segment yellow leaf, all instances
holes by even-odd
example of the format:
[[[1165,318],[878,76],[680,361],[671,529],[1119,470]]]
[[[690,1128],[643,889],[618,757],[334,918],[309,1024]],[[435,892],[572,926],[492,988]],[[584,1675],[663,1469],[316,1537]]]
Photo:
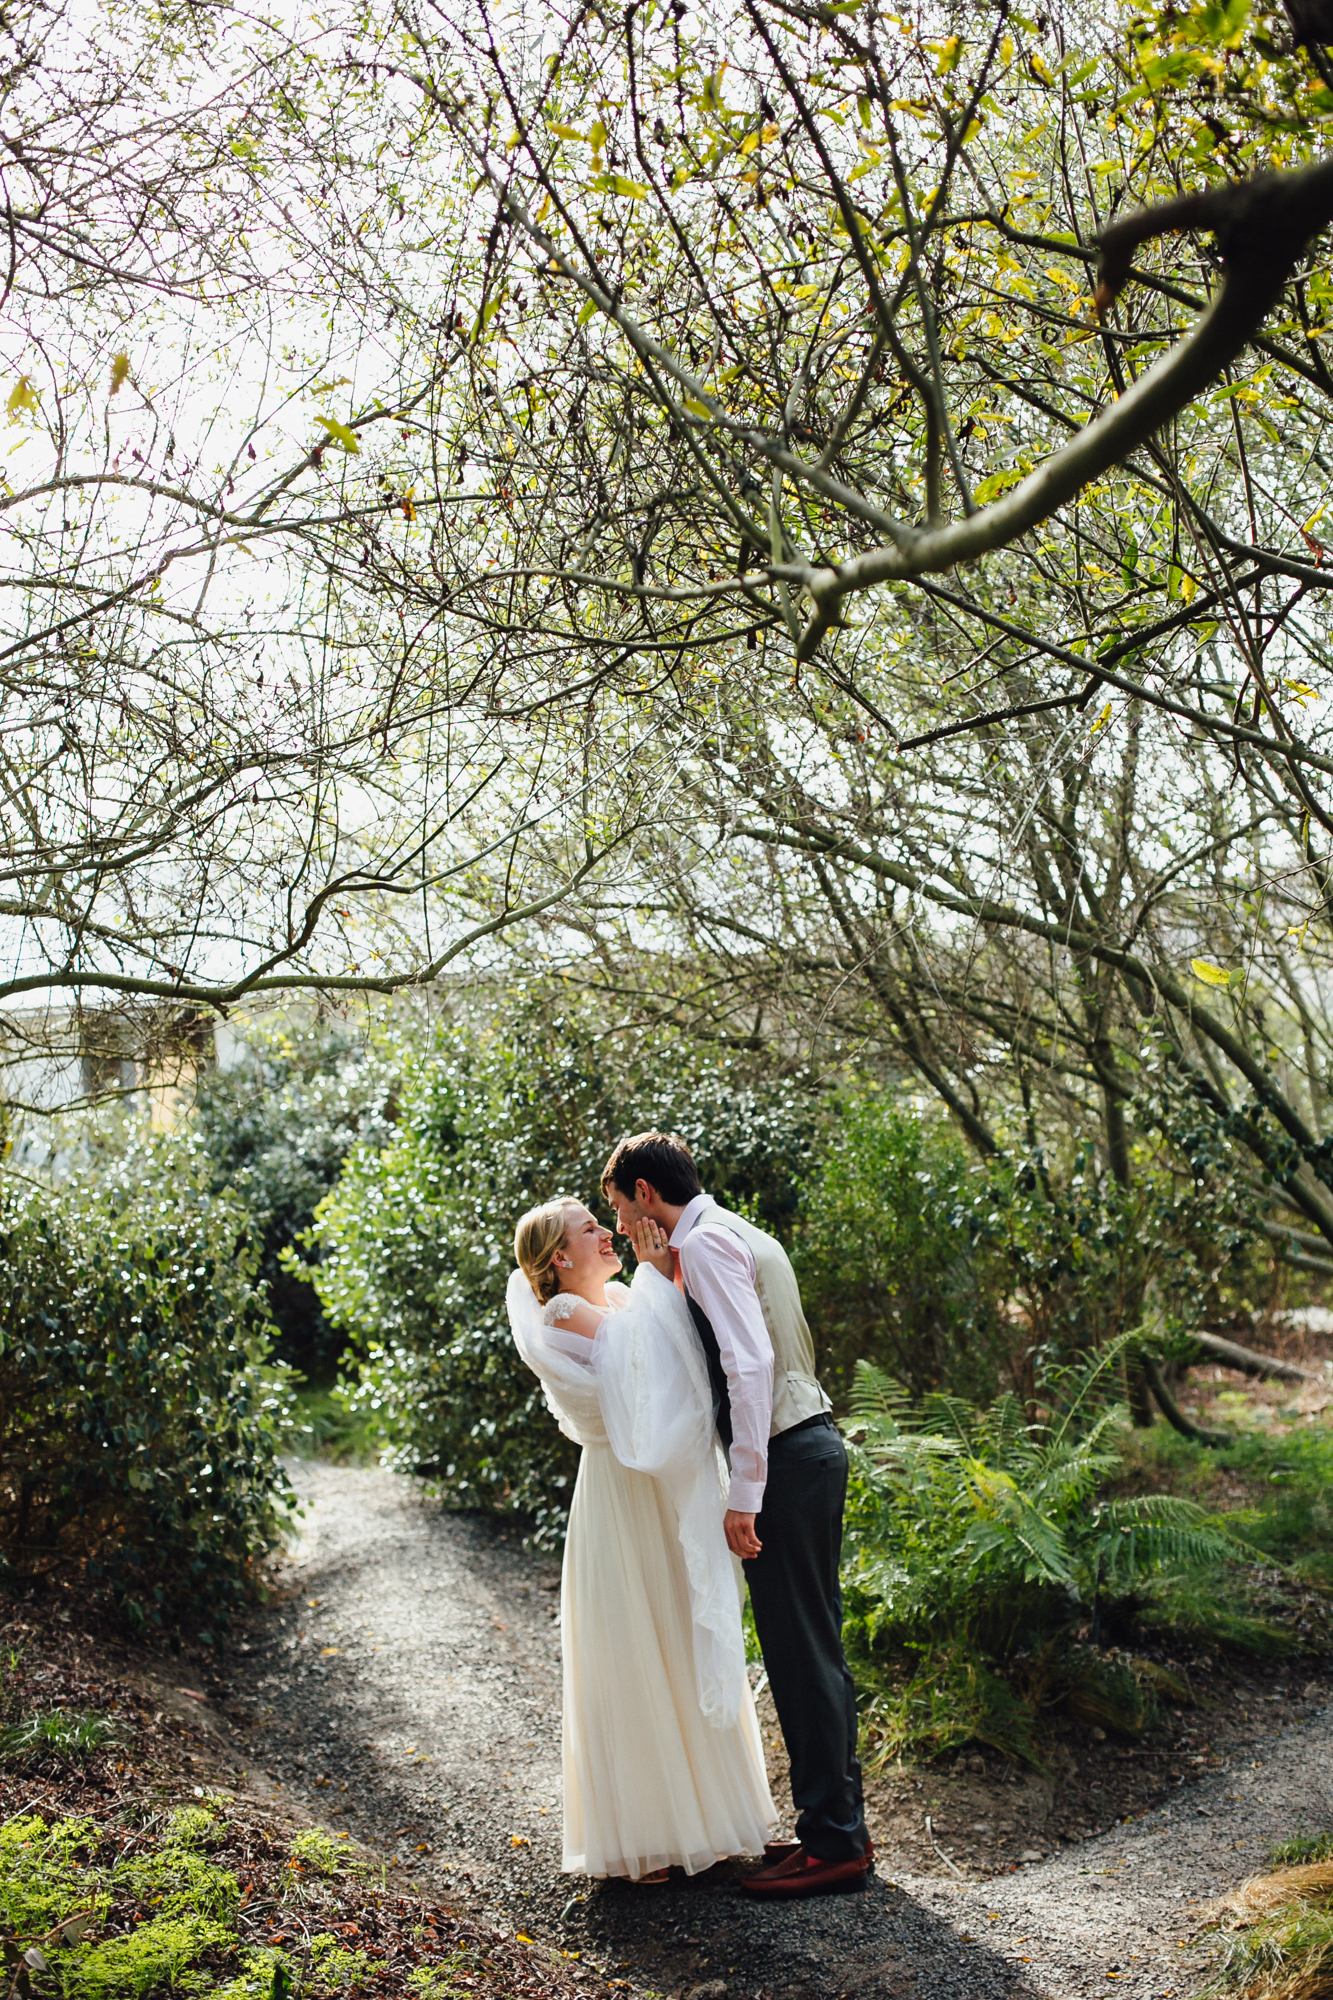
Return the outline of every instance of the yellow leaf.
[[[399,502],[405,519],[409,522],[414,522],[417,517],[414,501],[414,488],[401,497]]]
[[[705,403],[696,398],[687,396],[683,399],[685,408],[692,413],[704,419],[711,419],[712,413]]]
[[[516,1940],[528,1944],[532,1944],[536,1941],[526,1934],[520,1932],[515,1934]]]
[[[110,382],[110,395],[114,397],[130,374],[130,361],[127,353],[119,352],[113,358]]]
[[[1191,961],[1193,973],[1203,983],[1216,987],[1225,987],[1230,985],[1232,975],[1228,971],[1200,958],[1196,958]]]
[[[11,418],[16,418],[22,410],[36,411],[39,406],[39,397],[26,375],[21,375],[8,400],[8,411]]]
[[[636,200],[644,198],[648,192],[647,184],[640,183],[614,172],[606,172],[595,178],[591,185],[599,192],[612,193]]]
[[[359,441],[355,433],[346,426],[334,419],[318,414],[316,419],[328,432],[332,440],[339,444],[349,454],[358,455],[360,451]]]
[[[531,1844],[529,1838],[515,1834],[511,1836],[511,1846],[518,1847]]]
[[[1110,719],[1112,712],[1112,704],[1108,701],[1093,726],[1091,734],[1095,735],[1106,723]]]
[[[558,137],[583,143],[588,143],[587,139],[575,128],[567,124],[552,122],[549,127],[550,131]]]
[[[741,141],[739,151],[742,157],[748,157],[760,143],[760,134],[756,131],[750,131]]]
[[[321,1648],[321,1655],[326,1656],[335,1655],[339,1653],[339,1648],[332,1646]]]

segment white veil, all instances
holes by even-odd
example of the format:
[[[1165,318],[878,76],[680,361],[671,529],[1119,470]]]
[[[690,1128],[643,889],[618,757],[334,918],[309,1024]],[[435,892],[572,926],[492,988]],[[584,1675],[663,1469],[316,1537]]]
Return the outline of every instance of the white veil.
[[[689,1584],[696,1683],[701,1713],[717,1729],[731,1729],[738,1719],[745,1676],[739,1570],[726,1545],[722,1523],[724,1500],[710,1386],[703,1356],[685,1301],[674,1285],[648,1264],[635,1272],[626,1308],[608,1313],[592,1342],[557,1325],[545,1324],[536,1298],[521,1270],[511,1274],[506,1301],[519,1354],[539,1377],[565,1432],[582,1443],[598,1433],[597,1415],[619,1463],[657,1479],[673,1504]]]

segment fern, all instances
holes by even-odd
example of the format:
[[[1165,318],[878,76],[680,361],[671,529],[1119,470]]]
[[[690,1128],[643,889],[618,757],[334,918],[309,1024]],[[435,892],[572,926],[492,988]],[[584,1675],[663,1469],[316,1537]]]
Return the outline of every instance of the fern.
[[[1195,1503],[1175,1496],[1102,1497],[1118,1470],[1129,1416],[1117,1393],[1124,1360],[1139,1336],[1128,1333],[1060,1376],[1049,1420],[1034,1424],[1012,1394],[980,1409],[957,1396],[934,1393],[915,1407],[902,1385],[869,1363],[859,1362],[852,1396],[854,1481],[850,1499],[848,1584],[865,1630],[912,1644],[966,1641],[999,1658],[1055,1628],[1076,1624],[1108,1597],[1132,1595],[1165,1571],[1210,1573],[1253,1552]]]

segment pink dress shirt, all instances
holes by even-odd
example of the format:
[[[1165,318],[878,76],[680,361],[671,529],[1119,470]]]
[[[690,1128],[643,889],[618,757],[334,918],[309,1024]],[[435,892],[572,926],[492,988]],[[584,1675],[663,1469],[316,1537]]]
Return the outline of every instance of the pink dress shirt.
[[[713,1327],[728,1384],[733,1437],[730,1453],[729,1507],[736,1512],[758,1513],[762,1507],[773,1409],[774,1352],[755,1288],[755,1262],[743,1241],[723,1225],[709,1223],[706,1212],[715,1205],[711,1196],[701,1193],[686,1204],[670,1237],[670,1247],[677,1253],[687,1296],[696,1300]]]

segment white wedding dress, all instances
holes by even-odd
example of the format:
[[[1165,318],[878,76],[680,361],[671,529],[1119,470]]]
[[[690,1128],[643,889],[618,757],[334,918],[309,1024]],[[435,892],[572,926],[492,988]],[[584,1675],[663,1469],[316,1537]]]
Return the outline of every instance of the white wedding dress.
[[[609,1312],[591,1342],[560,1323],[574,1297],[563,1293],[540,1309],[521,1271],[510,1278],[509,1310],[519,1351],[537,1374],[563,1431],[584,1447],[570,1513],[562,1580],[564,1872],[634,1877],[672,1864],[697,1873],[725,1856],[758,1854],[777,1823],[744,1659],[738,1572],[722,1536],[723,1495],[706,1370],[684,1299],[669,1281],[645,1264],[630,1287],[608,1285]]]

